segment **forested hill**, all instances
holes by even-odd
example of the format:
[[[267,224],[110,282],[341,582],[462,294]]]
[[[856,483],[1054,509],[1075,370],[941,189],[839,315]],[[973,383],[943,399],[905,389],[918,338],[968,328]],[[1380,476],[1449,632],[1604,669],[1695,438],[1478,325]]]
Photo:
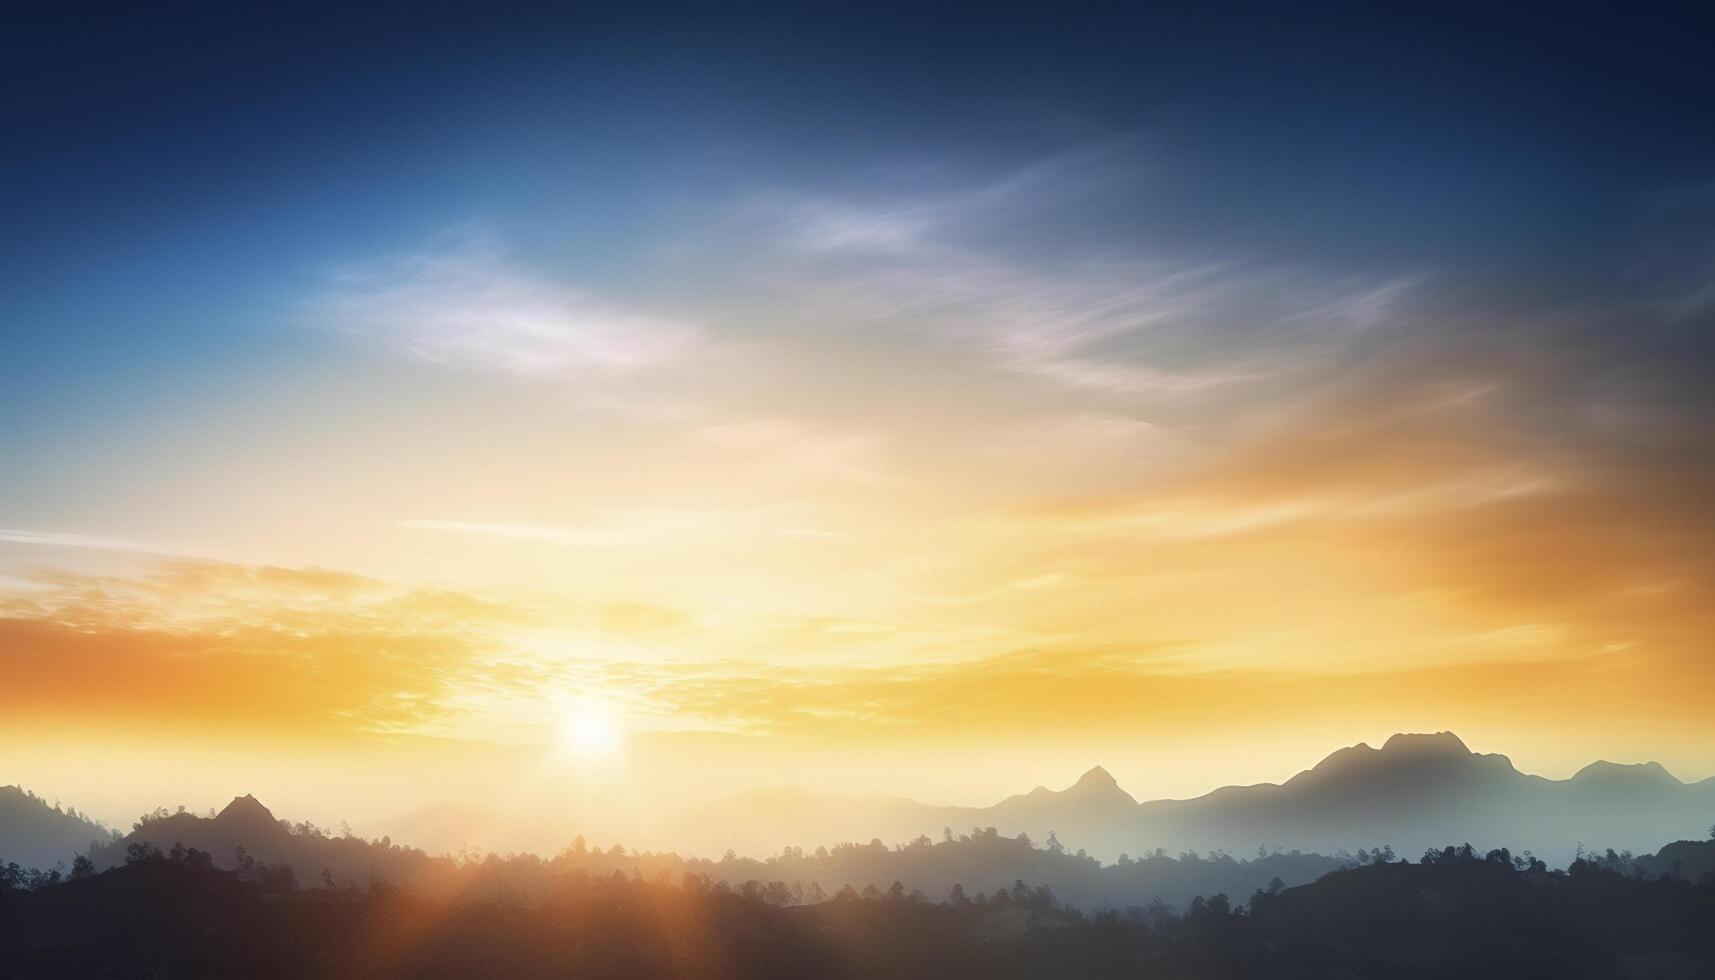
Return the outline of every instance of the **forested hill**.
[[[1582,859],[1565,872],[1452,846],[1414,863],[1388,861],[1333,872],[1306,886],[1196,897],[1179,910],[1162,903],[1096,911],[1070,909],[1045,888],[1021,882],[997,894],[930,901],[898,886],[864,895],[848,889],[816,903],[796,903],[772,889],[724,888],[699,875],[655,882],[624,874],[567,873],[550,893],[528,902],[499,889],[471,890],[455,900],[330,884],[304,889],[278,874],[219,871],[201,851],[150,852],[139,846],[128,863],[99,874],[84,866],[68,881],[0,888],[0,961],[13,976],[534,976],[697,977],[1090,978],[1140,975],[1285,980],[1335,976],[1409,978],[1689,978],[1710,976],[1715,960],[1715,880],[1653,879]]]
[[[123,864],[136,848],[189,848],[208,853],[216,867],[235,870],[243,859],[291,869],[305,885],[328,880],[364,887],[373,879],[429,896],[497,889],[527,897],[551,892],[558,877],[575,874],[681,878],[685,873],[740,887],[746,882],[781,882],[806,901],[847,888],[885,890],[897,881],[909,890],[943,898],[955,884],[971,895],[1007,888],[1020,878],[1044,885],[1066,900],[1082,906],[1144,904],[1155,899],[1181,904],[1195,895],[1222,892],[1246,894],[1277,879],[1289,885],[1308,882],[1334,868],[1360,863],[1359,855],[1322,855],[1272,850],[1241,855],[1154,852],[1106,864],[1047,840],[1002,836],[992,827],[890,846],[878,840],[813,849],[789,848],[762,860],[729,855],[717,861],[621,847],[589,847],[580,837],[558,855],[479,856],[474,860],[432,855],[387,839],[369,840],[278,819],[252,796],[239,797],[214,817],[162,810],[144,817],[129,835],[90,854],[99,870]]]
[[[0,786],[0,863],[16,863],[22,866],[47,869],[62,864],[69,866],[75,855],[89,850],[93,843],[105,843],[115,838],[116,834],[98,822],[79,813],[74,809],[53,804],[17,786]]]

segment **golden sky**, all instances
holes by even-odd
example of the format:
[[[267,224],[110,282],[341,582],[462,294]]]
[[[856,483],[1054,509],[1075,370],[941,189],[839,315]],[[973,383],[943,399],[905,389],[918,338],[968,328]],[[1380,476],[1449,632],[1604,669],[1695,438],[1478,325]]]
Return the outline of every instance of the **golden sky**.
[[[1715,774],[1715,526],[1706,400],[1682,362],[1623,340],[1638,300],[1565,308],[1483,300],[1442,269],[1341,270],[1330,263],[1172,257],[1142,245],[1024,254],[989,235],[1111,186],[1136,151],[1109,143],[895,197],[775,190],[731,200],[711,227],[679,234],[650,264],[681,273],[645,290],[592,291],[571,264],[530,253],[484,222],[329,265],[238,347],[114,405],[38,412],[7,444],[25,464],[0,481],[0,776],[119,821],[161,802],[205,806],[252,791],[288,814],[381,820],[502,777],[557,781],[592,814],[665,808],[740,789],[787,784],[979,804],[1103,764],[1138,798],[1193,795],[1226,783],[1283,779],[1338,747],[1404,730],[1454,730],[1476,749],[1509,753],[1523,769],[1562,777],[1594,758],[1661,761],[1684,779]]]

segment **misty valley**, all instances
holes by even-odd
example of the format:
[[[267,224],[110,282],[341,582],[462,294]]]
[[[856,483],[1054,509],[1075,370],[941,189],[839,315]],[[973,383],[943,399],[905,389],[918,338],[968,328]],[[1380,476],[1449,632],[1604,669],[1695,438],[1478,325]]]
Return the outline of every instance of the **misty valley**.
[[[279,819],[251,795],[205,815],[159,808],[123,835],[12,786],[0,790],[0,955],[17,975],[471,976],[490,975],[938,977],[1703,976],[1715,962],[1715,842],[1715,828],[1697,824],[1715,811],[1715,783],[1683,784],[1654,766],[1595,765],[1561,784],[1517,773],[1501,756],[1478,756],[1447,732],[1343,749],[1286,784],[1224,789],[1180,803],[1137,803],[1098,767],[1064,791],[1037,790],[958,815],[993,821],[899,840],[781,848],[768,856],[701,857],[590,844],[579,835],[557,854],[442,853]],[[1246,850],[1182,848],[1184,841],[1249,833],[1266,842]],[[1658,847],[1612,849],[1599,834],[1633,843],[1641,827],[1668,832]],[[1136,848],[1103,861],[1079,845],[1086,839],[1109,848],[1133,839]],[[1304,846],[1350,832],[1353,849]],[[1146,828],[1173,847],[1150,846]],[[925,806],[917,819],[950,815]]]

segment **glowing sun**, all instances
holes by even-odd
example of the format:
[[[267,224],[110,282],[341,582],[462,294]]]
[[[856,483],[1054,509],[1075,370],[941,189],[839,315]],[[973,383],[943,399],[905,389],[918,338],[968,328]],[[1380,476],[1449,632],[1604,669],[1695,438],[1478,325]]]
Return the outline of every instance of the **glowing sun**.
[[[609,713],[597,710],[574,710],[567,713],[562,723],[561,740],[565,748],[583,755],[610,755],[620,747],[623,734],[618,719]]]

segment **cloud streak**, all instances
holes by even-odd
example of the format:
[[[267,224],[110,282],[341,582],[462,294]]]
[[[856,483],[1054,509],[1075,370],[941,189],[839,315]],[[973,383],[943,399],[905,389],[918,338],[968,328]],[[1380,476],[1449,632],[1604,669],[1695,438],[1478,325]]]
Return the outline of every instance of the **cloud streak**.
[[[972,352],[994,366],[1068,386],[1124,394],[1183,398],[1242,387],[1293,374],[1365,333],[1400,319],[1418,275],[1355,282],[1299,269],[1259,267],[1227,259],[1200,261],[1154,256],[1129,248],[1062,253],[1051,259],[1007,249],[1002,243],[1029,237],[1028,226],[1052,214],[1054,207],[1109,186],[1120,151],[1110,146],[1045,161],[983,186],[866,204],[823,198],[768,197],[747,207],[746,216],[767,215],[783,270],[767,277],[812,306],[850,321],[885,324]]]
[[[580,372],[617,373],[639,370],[674,358],[695,341],[701,329],[695,324],[631,309],[523,271],[509,260],[492,235],[452,233],[430,250],[346,268],[337,274],[313,310],[318,321],[393,346],[428,361],[534,376]]]

